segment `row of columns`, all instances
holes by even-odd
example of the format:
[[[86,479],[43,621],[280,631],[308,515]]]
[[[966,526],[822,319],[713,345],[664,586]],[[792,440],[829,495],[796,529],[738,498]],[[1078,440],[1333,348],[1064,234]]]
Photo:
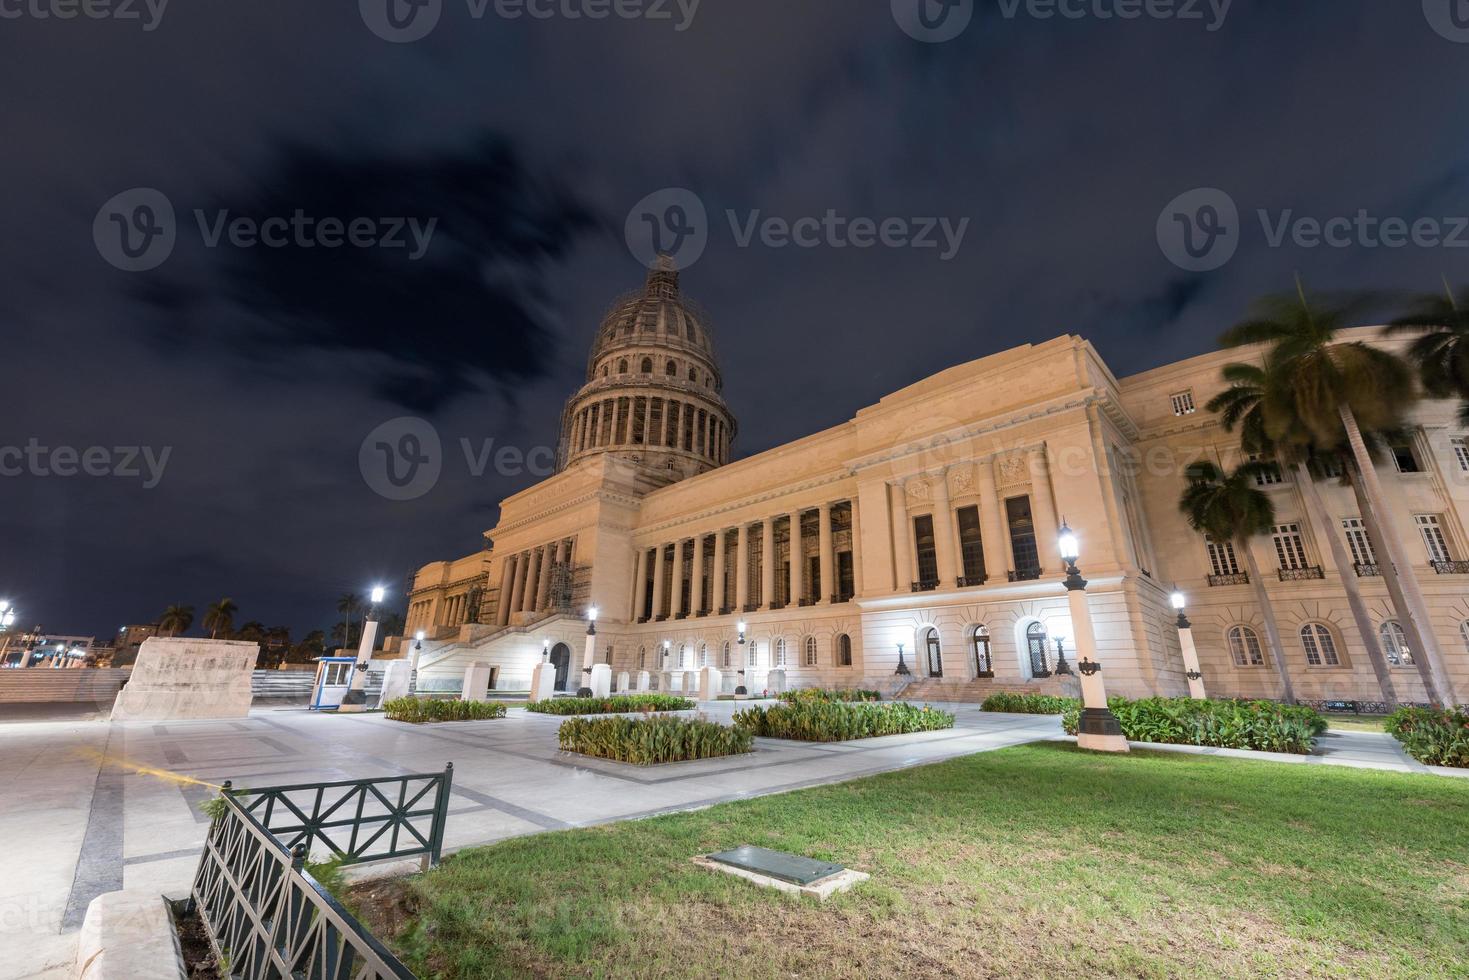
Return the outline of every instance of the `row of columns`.
[[[571,539],[561,539],[550,543],[509,556],[504,561],[496,621],[499,626],[508,625],[512,614],[549,610],[551,601],[551,576],[554,565],[569,562],[572,545]]]
[[[573,453],[601,447],[633,445],[680,449],[721,464],[727,461],[728,430],[725,420],[716,413],[692,403],[652,396],[624,396],[602,399],[579,411],[573,421],[570,437],[570,448]],[[654,405],[661,409],[658,424],[652,425]]]
[[[726,568],[729,528],[714,531],[714,547],[710,609],[701,609],[704,579],[704,543],[709,533],[673,542],[672,595],[668,597],[669,617],[721,613],[728,585]],[[761,524],[760,597],[758,608],[775,609],[775,517],[758,522],[747,522],[736,525],[735,586],[734,612],[754,611],[750,600],[751,528],[757,523]],[[817,604],[829,604],[836,590],[836,574],[832,517],[835,503],[822,503],[818,507],[819,584]],[[801,521],[802,508],[788,513],[791,528],[788,593],[791,604],[797,603],[805,592]],[[653,619],[665,618],[665,544],[653,548],[652,589]],[[634,614],[640,620],[648,602],[648,548],[639,549],[635,580]],[[860,562],[856,559],[859,536],[857,507],[851,506],[854,590],[861,593]],[[691,575],[685,591],[682,566],[689,547],[694,557]]]

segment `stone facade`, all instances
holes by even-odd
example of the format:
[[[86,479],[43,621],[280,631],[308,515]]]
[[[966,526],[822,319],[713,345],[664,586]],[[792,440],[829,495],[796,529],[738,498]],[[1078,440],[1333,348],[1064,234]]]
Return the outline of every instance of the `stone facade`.
[[[1134,696],[1188,692],[1169,591],[1185,590],[1206,684],[1213,695],[1276,695],[1274,669],[1253,662],[1249,634],[1266,646],[1255,595],[1185,522],[1177,507],[1185,465],[1200,458],[1237,462],[1238,444],[1202,407],[1222,386],[1220,366],[1259,354],[1238,351],[1201,356],[1119,381],[1085,339],[1064,336],[960,364],[864,407],[842,425],[744,459],[727,462],[727,442],[707,442],[714,455],[677,464],[617,440],[593,452],[579,436],[585,391],[572,399],[562,471],[503,502],[491,552],[423,569],[413,596],[482,574],[484,595],[477,622],[442,618],[443,601],[410,607],[409,628],[428,632],[419,676],[447,688],[474,662],[499,666],[498,688],[525,690],[535,663],[560,643],[571,651],[570,690],[579,686],[587,607],[600,607],[596,659],[634,677],[646,669],[665,686],[690,687],[700,667],[719,668],[726,692],[740,682],[759,692],[778,666],[790,686],[841,685],[895,690],[899,650],[925,692],[952,687],[976,698],[997,689],[1053,690],[1057,645],[1075,661],[1057,533],[1062,520],[1077,532],[1101,660],[1112,692]],[[1280,621],[1286,656],[1302,699],[1376,699],[1376,684],[1346,606],[1339,576],[1322,534],[1352,532],[1341,523],[1359,515],[1352,492],[1326,480],[1318,485],[1333,518],[1327,528],[1310,523],[1291,475],[1269,486],[1287,541],[1257,538],[1253,545]],[[1469,556],[1462,517],[1469,492],[1469,462],[1450,403],[1423,402],[1412,420],[1415,437],[1406,460],[1378,467],[1396,507],[1393,526],[1415,556],[1457,692],[1469,691],[1469,578],[1454,560]],[[1377,626],[1392,618],[1384,588],[1367,563],[1360,581]],[[1423,697],[1413,667],[1393,670],[1400,697]],[[1429,517],[1442,534],[1444,551],[1431,566],[1422,524]],[[1316,623],[1327,629],[1335,658],[1324,657]],[[676,275],[660,302],[679,304]],[[1310,626],[1315,660],[1310,664],[1301,631]],[[593,385],[605,358],[593,355]],[[1390,345],[1372,329],[1359,337]]]

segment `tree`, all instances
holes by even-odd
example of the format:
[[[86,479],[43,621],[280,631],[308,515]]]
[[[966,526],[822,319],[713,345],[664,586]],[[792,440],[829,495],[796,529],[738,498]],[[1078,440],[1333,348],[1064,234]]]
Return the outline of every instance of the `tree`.
[[[354,593],[346,593],[339,597],[337,604],[337,612],[343,614],[345,620],[341,625],[341,644],[344,649],[350,646],[352,641],[352,619],[357,612],[363,609],[362,598]],[[334,635],[338,632],[334,629]]]
[[[1262,405],[1273,382],[1267,368],[1251,364],[1235,363],[1224,366],[1221,374],[1231,386],[1210,400],[1206,409],[1219,415],[1226,431],[1240,431],[1242,449],[1248,453],[1269,454],[1290,467],[1313,522],[1325,531],[1334,563],[1341,577],[1348,604],[1389,712],[1396,710],[1399,704],[1386,660],[1362,596],[1357,574],[1344,545],[1337,521],[1328,514],[1318,491],[1310,465],[1317,452],[1297,419],[1281,427],[1287,437],[1279,443],[1269,438]]]
[[[250,621],[242,625],[235,635],[235,639],[243,641],[253,641],[259,643],[264,643],[266,631],[264,624],[258,621]]]
[[[233,617],[239,608],[232,598],[225,598],[209,605],[203,619],[203,626],[211,631],[211,638],[218,638],[221,633],[228,635],[233,626]]]
[[[1299,282],[1296,294],[1265,298],[1257,304],[1256,316],[1226,331],[1220,342],[1225,347],[1266,344],[1265,362],[1273,380],[1261,402],[1266,434],[1277,441],[1286,438],[1299,425],[1322,450],[1345,446],[1351,453],[1371,511],[1381,531],[1387,559],[1398,576],[1406,607],[1398,610],[1399,616],[1416,627],[1430,676],[1435,680],[1428,691],[1429,699],[1440,705],[1450,691],[1418,578],[1390,521],[1385,498],[1362,431],[1394,429],[1417,397],[1408,365],[1391,353],[1359,341],[1341,342],[1335,337],[1350,321],[1377,303],[1377,298],[1364,296],[1313,306]]]
[[[1190,464],[1186,471],[1188,484],[1180,498],[1179,508],[1192,528],[1219,542],[1232,542],[1245,558],[1250,579],[1264,618],[1270,653],[1280,679],[1283,701],[1294,704],[1295,697],[1271,600],[1262,580],[1251,545],[1251,537],[1268,532],[1275,522],[1274,506],[1268,495],[1259,489],[1256,481],[1271,470],[1270,463],[1245,462],[1226,474],[1206,459]]]
[[[1407,357],[1415,365],[1424,390],[1434,397],[1460,399],[1459,417],[1462,424],[1469,425],[1469,289],[1456,298],[1446,281],[1444,293],[1424,296],[1414,301],[1410,312],[1394,320],[1388,328],[1389,334],[1418,333],[1407,348]]]
[[[187,630],[192,624],[194,620],[194,606],[179,604],[169,605],[159,620],[159,630],[171,637]]]

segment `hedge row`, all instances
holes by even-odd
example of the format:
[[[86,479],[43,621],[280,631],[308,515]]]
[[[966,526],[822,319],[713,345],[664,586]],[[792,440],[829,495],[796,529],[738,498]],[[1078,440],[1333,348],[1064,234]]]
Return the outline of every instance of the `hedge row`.
[[[690,699],[664,694],[613,695],[603,698],[559,698],[527,704],[527,710],[536,713],[564,716],[627,713],[655,711],[673,711],[690,710],[696,707],[696,703]]]
[[[1460,710],[1439,710],[1423,708],[1404,707],[1389,715],[1384,722],[1384,729],[1400,742],[1409,755],[1424,765],[1469,768],[1469,715]]]
[[[673,717],[651,717],[640,719],[606,717],[602,718],[573,718],[563,723],[558,730],[559,745],[562,750],[600,758],[643,765],[712,758],[750,752],[753,747],[752,735],[744,729],[727,727],[700,719]]]
[[[1128,741],[1182,744],[1302,754],[1308,754],[1313,750],[1316,738],[1326,730],[1326,720],[1313,709],[1302,706],[1290,706],[1268,701],[1199,700],[1185,698],[1149,698],[1132,701],[1119,697],[1109,698],[1108,704]],[[1067,710],[1063,718],[1063,728],[1069,734],[1077,734],[1080,705]]]
[[[805,688],[785,692],[779,695],[779,700],[789,703],[812,702],[876,702],[882,699],[879,691],[862,689],[833,689]]]
[[[386,702],[383,707],[388,719],[417,724],[431,722],[484,720],[505,717],[506,707],[505,703],[455,700],[423,699],[404,697]]]
[[[1063,714],[1080,706],[1079,699],[1052,696],[1043,694],[1026,694],[998,692],[988,696],[980,706],[983,711],[1032,714]]]
[[[901,702],[886,704],[857,704],[810,700],[771,706],[755,706],[735,714],[734,721],[737,726],[759,736],[821,742],[831,742],[951,728],[956,720],[953,714],[925,706],[920,708]]]

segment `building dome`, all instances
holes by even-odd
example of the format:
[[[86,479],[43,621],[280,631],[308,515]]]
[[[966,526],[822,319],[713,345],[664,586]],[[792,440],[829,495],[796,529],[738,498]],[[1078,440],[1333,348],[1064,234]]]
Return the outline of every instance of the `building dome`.
[[[600,325],[589,357],[586,384],[568,403],[562,426],[560,457],[563,465],[594,454],[612,452],[657,470],[675,481],[727,463],[737,424],[722,398],[722,375],[716,363],[708,315],[681,295],[678,271],[666,256],[649,273],[643,290],[618,299]]]

